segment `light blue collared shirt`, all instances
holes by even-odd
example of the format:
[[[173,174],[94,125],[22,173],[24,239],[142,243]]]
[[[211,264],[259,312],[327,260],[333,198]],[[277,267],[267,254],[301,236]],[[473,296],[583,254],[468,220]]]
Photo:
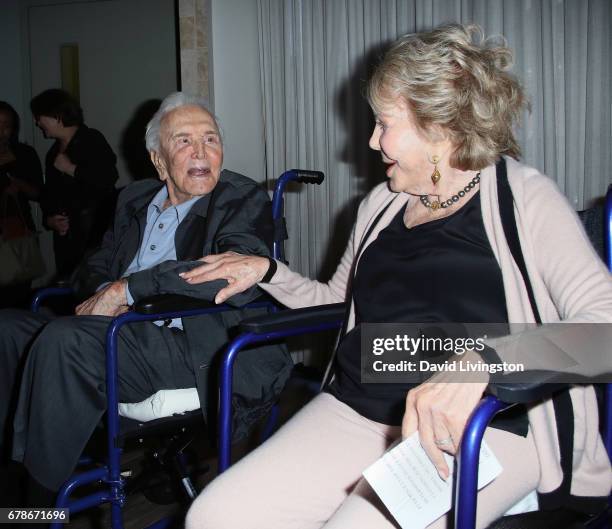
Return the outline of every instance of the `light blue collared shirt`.
[[[171,205],[164,209],[164,204],[168,198],[168,191],[164,185],[154,197],[148,207],[146,225],[141,245],[135,257],[124,273],[123,277],[127,277],[133,273],[150,268],[167,260],[176,260],[175,235],[177,228],[187,215],[194,204],[202,197],[198,196],[176,206]],[[180,317],[172,320],[169,327],[176,327],[183,329]],[[128,305],[132,305],[134,300],[126,284],[126,293]],[[157,325],[162,325],[164,321],[155,321]]]

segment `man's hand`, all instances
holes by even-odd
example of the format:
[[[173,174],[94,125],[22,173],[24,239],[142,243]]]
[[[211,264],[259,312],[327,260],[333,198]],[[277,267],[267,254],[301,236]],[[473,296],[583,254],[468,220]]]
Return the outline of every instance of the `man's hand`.
[[[226,252],[222,254],[204,256],[200,259],[204,264],[179,275],[190,284],[198,284],[219,279],[224,279],[230,284],[218,292],[215,298],[215,303],[220,304],[233,295],[243,292],[257,283],[264,277],[270,265],[268,258],[259,256],[243,255],[233,252]]]
[[[111,283],[77,306],[75,313],[78,315],[98,315],[115,317],[129,310],[127,303],[126,287],[127,283],[127,279],[123,279]]]
[[[418,430],[421,444],[443,479],[448,479],[449,470],[443,455],[443,451],[453,455],[457,453],[465,426],[472,412],[480,400],[488,384],[488,376],[483,373],[483,382],[471,382],[461,381],[461,376],[456,373],[440,372],[424,383],[409,391],[407,395],[405,412],[402,423],[402,437],[407,438]],[[467,352],[463,358],[463,362],[483,362],[475,352]]]
[[[57,214],[55,215],[51,215],[46,217],[46,225],[52,230],[56,232],[61,236],[65,236],[69,229],[69,216],[61,214]]]
[[[69,175],[73,177],[77,166],[71,162],[68,156],[64,153],[59,153],[56,157],[54,161],[54,167],[60,171]]]

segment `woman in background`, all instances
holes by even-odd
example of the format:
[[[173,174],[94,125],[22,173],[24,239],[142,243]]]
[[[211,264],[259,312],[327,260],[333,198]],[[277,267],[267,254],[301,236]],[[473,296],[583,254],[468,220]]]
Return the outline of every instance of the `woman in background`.
[[[19,142],[19,134],[20,122],[18,114],[9,103],[0,100],[0,214],[3,230],[2,237],[7,239],[22,235],[25,230],[35,231],[31,209],[29,201],[38,201],[43,184],[41,164],[36,151],[29,145]],[[1,287],[0,292],[0,307],[26,307],[29,302],[31,280],[22,283]],[[9,233],[16,230],[20,233]]]
[[[45,163],[45,184],[41,199],[45,225],[54,232],[54,248],[57,273],[58,277],[67,276],[72,272],[87,250],[98,246],[112,214],[113,209],[109,202],[114,193],[114,186],[118,177],[115,154],[102,134],[97,130],[87,127],[84,123],[82,110],[78,102],[67,92],[57,89],[49,89],[33,98],[30,105],[36,123],[46,137],[56,140],[47,153]]]
[[[186,521],[187,529],[390,528],[397,526],[361,474],[398,439],[418,432],[420,443],[443,479],[450,475],[443,453],[456,455],[467,420],[488,386],[486,380],[459,383],[452,373],[438,373],[422,384],[370,384],[361,382],[361,324],[390,322],[477,323],[534,323],[570,322],[575,323],[612,322],[612,279],[589,242],[574,211],[551,179],[518,162],[520,151],[512,129],[527,103],[519,82],[507,72],[512,58],[509,48],[476,38],[478,28],[447,24],[432,31],[404,36],[391,46],[369,81],[368,98],[377,120],[369,146],[380,153],[388,179],[363,199],[349,244],[332,279],[327,284],[305,278],[275,260],[231,254],[203,257],[204,265],[181,276],[190,283],[225,278],[229,285],[217,295],[217,303],[255,283],[290,308],[341,302],[351,302],[347,331],[336,352],[331,383],[270,439],[215,480],[193,504]],[[503,466],[502,474],[479,492],[477,527],[486,527],[527,494],[537,489],[541,508],[571,507],[587,513],[606,505],[612,472],[597,426],[597,406],[593,386],[580,385],[517,414],[496,418],[486,430],[485,439]],[[513,195],[515,224],[526,266],[526,280],[517,267],[505,233],[497,195],[509,185]],[[476,363],[494,361],[473,351],[462,355],[462,360]],[[448,514],[428,526],[437,529],[447,528]],[[535,303],[530,302],[527,285],[533,288]]]

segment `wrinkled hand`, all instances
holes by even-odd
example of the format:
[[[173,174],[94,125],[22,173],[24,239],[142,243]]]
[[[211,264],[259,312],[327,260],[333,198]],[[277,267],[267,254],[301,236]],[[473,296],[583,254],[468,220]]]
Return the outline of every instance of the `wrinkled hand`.
[[[402,423],[402,437],[406,438],[418,430],[420,442],[442,479],[449,478],[449,469],[443,455],[443,451],[453,455],[457,453],[466,424],[472,412],[480,400],[488,383],[487,373],[480,373],[485,380],[481,382],[460,382],[461,373],[441,372],[433,376],[428,381],[409,391],[407,395],[405,412]],[[462,358],[463,362],[474,361],[482,361],[477,354],[468,352]]]
[[[61,172],[65,173],[71,176],[74,176],[76,165],[71,162],[68,156],[64,153],[59,153],[56,157],[54,161],[54,167]]]
[[[226,252],[222,254],[210,255],[198,259],[206,263],[179,275],[190,284],[198,284],[219,279],[225,279],[229,284],[218,292],[215,298],[215,303],[220,304],[233,295],[243,292],[257,283],[264,277],[270,265],[267,257],[244,255],[233,252]]]
[[[57,214],[46,217],[46,225],[61,236],[65,236],[68,231],[70,226],[69,223],[69,216],[61,214]]]
[[[127,303],[126,286],[128,280],[122,279],[109,284],[105,287],[76,307],[75,313],[78,315],[98,315],[115,317],[129,310]]]

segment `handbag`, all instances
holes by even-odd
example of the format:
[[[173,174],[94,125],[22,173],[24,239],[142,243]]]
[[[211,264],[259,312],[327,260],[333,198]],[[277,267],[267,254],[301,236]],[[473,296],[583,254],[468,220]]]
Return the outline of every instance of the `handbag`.
[[[29,229],[17,198],[6,193],[2,198],[2,215],[0,222],[2,233],[0,240],[0,286],[12,285],[27,282],[44,274],[46,269],[36,234]],[[19,216],[7,216],[7,212],[9,200],[13,200]]]

